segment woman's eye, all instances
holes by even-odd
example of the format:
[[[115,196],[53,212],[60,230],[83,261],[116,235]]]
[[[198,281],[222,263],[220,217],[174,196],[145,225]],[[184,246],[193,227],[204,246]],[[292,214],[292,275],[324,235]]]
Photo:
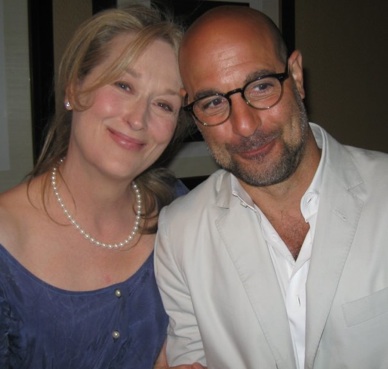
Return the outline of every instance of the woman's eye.
[[[124,82],[119,82],[121,81],[115,83],[115,85],[121,89],[122,89],[129,92],[130,90],[131,92],[131,88],[130,85]]]
[[[165,111],[168,112],[174,112],[174,107],[170,104],[162,102],[160,102],[156,104]]]

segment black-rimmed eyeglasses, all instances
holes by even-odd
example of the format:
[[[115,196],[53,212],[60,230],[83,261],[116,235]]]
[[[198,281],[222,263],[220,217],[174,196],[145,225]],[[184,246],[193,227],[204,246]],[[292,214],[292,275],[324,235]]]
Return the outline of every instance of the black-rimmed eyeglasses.
[[[216,93],[202,97],[183,107],[184,110],[190,112],[203,126],[216,126],[225,122],[229,117],[231,113],[232,102],[230,96],[236,93],[240,93],[242,97],[248,105],[256,109],[262,110],[269,109],[276,105],[281,99],[283,92],[283,82],[289,77],[287,65],[284,73],[272,74],[261,76],[245,84],[242,88],[238,88],[225,93]]]

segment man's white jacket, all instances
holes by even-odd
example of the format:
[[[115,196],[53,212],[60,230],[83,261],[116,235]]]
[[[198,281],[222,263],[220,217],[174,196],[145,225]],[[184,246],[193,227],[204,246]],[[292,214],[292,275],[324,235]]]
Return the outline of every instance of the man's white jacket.
[[[189,364],[198,361],[213,369],[296,369],[295,360],[285,305],[267,246],[261,233],[256,214],[242,205],[239,199],[231,194],[231,174],[220,169],[198,187],[163,210],[160,217],[155,256],[156,277],[170,322],[168,334],[168,356],[170,365]],[[324,171],[309,273],[306,286],[307,305],[305,369],[388,369],[388,155],[341,145],[324,131],[328,147],[328,156]],[[313,131],[320,130],[312,124]]]

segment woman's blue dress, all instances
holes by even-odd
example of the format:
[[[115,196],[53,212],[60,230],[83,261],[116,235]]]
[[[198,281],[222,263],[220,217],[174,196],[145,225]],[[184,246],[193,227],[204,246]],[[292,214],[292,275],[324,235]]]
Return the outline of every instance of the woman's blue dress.
[[[82,292],[66,291],[52,286],[35,277],[10,255],[6,249],[0,245],[0,369],[151,369],[160,351],[166,335],[168,319],[164,311],[154,275],[152,254],[137,272],[124,282],[94,291]]]

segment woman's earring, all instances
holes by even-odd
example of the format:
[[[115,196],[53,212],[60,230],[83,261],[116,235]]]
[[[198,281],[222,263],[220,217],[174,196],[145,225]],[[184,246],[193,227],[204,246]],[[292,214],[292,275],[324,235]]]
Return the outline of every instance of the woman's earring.
[[[69,101],[66,101],[65,103],[65,107],[67,110],[71,110],[72,108],[72,107]]]

